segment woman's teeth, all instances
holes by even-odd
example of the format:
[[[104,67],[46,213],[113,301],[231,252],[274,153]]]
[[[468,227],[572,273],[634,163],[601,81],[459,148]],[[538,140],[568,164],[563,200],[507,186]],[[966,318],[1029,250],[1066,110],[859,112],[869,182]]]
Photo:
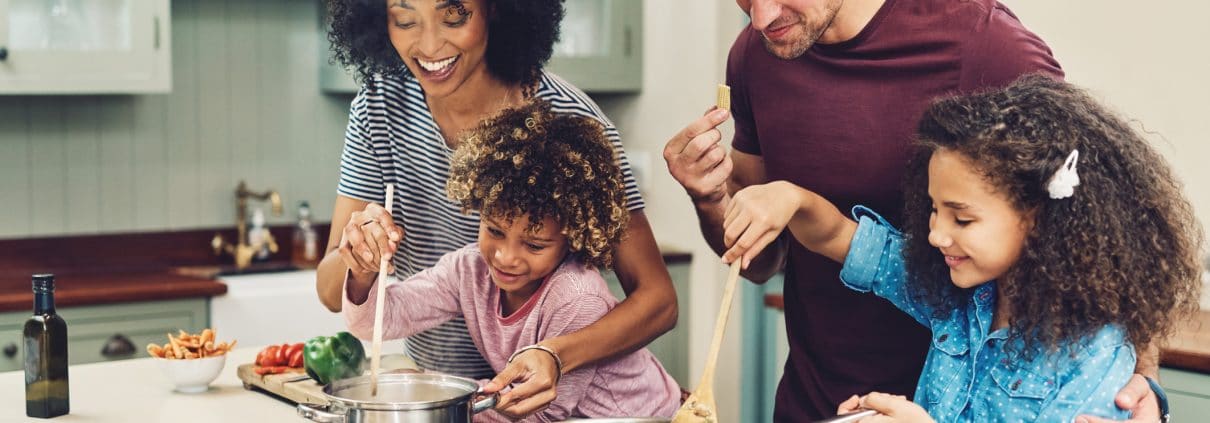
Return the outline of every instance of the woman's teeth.
[[[445,68],[453,63],[459,56],[454,56],[449,58],[442,60],[434,62],[427,61],[419,59],[417,61],[423,69],[429,72],[437,72]]]

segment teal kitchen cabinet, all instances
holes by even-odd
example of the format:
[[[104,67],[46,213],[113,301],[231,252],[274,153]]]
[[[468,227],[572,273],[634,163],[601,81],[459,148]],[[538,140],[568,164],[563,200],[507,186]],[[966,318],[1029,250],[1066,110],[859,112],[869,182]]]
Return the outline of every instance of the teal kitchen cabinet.
[[[172,84],[171,61],[170,0],[0,0],[0,94],[138,94],[170,92]]]
[[[1168,368],[1160,368],[1160,381],[1166,392],[1169,399],[1172,421],[1179,422],[1204,421],[1210,414],[1210,375],[1206,374]]]
[[[765,296],[769,294],[781,294],[784,286],[784,274],[778,273],[763,284],[756,284],[743,279],[739,287],[743,292],[742,323],[743,327],[741,381],[742,390],[741,411],[742,422],[772,422],[776,390],[782,376],[785,363],[788,356],[788,342],[783,311],[765,305]]]
[[[642,0],[575,0],[564,2],[565,17],[562,22],[560,41],[555,45],[553,55],[546,68],[587,93],[633,93],[641,90],[642,74]],[[331,53],[326,24],[321,21],[318,35],[320,39],[320,84],[322,91],[330,93],[355,93],[360,87],[351,74],[337,64],[329,63]]]
[[[688,340],[688,308],[691,286],[689,282],[690,261],[672,263],[667,266],[676,291],[678,303],[678,325],[674,328],[649,344],[647,348],[661,363],[667,372],[683,387],[694,386],[688,379],[689,375]],[[615,275],[611,272],[606,272],[605,277],[609,288],[616,298],[621,299],[625,298],[624,292]]]
[[[164,344],[168,342],[166,334],[184,330],[191,333],[198,333],[209,325],[207,298],[188,299],[57,308],[57,312],[64,318],[68,327],[69,361],[71,365],[142,357],[146,357],[146,346],[150,343]],[[30,316],[30,311],[0,313],[0,372],[18,370],[23,367],[22,332],[24,323]],[[134,346],[134,353],[126,355],[105,355],[102,351],[106,343],[115,338],[128,339]],[[219,340],[230,341],[221,334],[217,334]]]

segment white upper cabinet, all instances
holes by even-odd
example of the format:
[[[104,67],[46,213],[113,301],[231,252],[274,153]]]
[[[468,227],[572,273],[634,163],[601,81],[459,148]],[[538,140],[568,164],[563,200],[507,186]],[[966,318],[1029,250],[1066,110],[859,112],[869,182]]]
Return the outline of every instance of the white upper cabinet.
[[[172,87],[170,13],[169,0],[0,0],[0,94],[128,94],[169,93]]]
[[[642,70],[642,0],[569,0],[564,2],[565,14],[560,30],[560,41],[555,45],[552,57],[545,69],[562,77],[584,91],[592,93],[616,93],[637,92],[641,90]],[[327,62],[331,55],[326,37],[327,28],[321,24],[321,53],[320,85],[325,92],[340,93],[355,93],[359,87],[349,72]]]

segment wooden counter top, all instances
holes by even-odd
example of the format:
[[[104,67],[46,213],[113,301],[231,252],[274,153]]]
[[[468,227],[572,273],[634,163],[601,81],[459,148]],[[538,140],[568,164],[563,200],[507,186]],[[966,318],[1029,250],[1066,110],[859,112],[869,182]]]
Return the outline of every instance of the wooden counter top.
[[[52,273],[56,275],[55,303],[57,307],[218,296],[227,293],[227,286],[217,280],[219,274],[233,270],[230,256],[214,256],[210,249],[210,239],[216,233],[221,233],[228,240],[236,238],[233,228],[215,228],[176,231],[70,236],[0,240],[0,283],[0,312],[32,310],[31,275],[38,273]],[[254,263],[245,273],[290,270],[290,248],[282,248],[265,262]],[[688,263],[692,258],[689,253],[662,246],[663,257],[666,264]],[[291,246],[292,226],[276,225],[269,228],[281,246]],[[327,223],[320,223],[315,227],[321,235],[320,243],[326,243]]]
[[[1210,374],[1210,310],[1202,310],[1190,321],[1186,322],[1179,327],[1177,332],[1166,347],[1161,350],[1161,366],[1182,369]],[[780,294],[765,294],[764,303],[767,307],[779,310],[784,310],[784,297]]]
[[[1191,321],[1187,322],[1180,327],[1175,335],[1170,341],[1169,345],[1161,351],[1161,366],[1177,368],[1210,374],[1210,310],[1201,310]]]
[[[56,274],[55,306],[61,307],[124,302],[166,300],[182,298],[215,296],[227,293],[226,285],[211,279],[180,275],[167,271],[154,272],[89,274]],[[0,276],[0,312],[32,310],[33,298],[30,276]]]

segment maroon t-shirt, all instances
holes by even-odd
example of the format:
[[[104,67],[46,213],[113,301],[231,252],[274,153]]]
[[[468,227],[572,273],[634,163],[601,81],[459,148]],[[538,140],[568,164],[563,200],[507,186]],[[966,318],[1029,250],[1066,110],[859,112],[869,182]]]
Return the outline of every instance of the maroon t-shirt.
[[[762,156],[770,180],[786,180],[824,196],[846,212],[856,203],[868,206],[897,222],[902,209],[901,178],[919,117],[931,100],[943,96],[1004,86],[1024,74],[1041,71],[1060,78],[1064,74],[1043,41],[1027,30],[1006,7],[992,0],[887,0],[866,27],[852,40],[832,45],[817,44],[796,60],[782,60],[765,51],[760,34],[748,27],[736,39],[728,59],[727,80],[732,89],[732,107],[735,123],[734,149]],[[912,396],[930,340],[928,331],[882,298],[849,290],[837,279],[841,266],[792,242],[785,272],[785,314],[790,353],[777,394],[775,421],[798,422],[833,415],[837,404],[851,395],[879,391]]]

